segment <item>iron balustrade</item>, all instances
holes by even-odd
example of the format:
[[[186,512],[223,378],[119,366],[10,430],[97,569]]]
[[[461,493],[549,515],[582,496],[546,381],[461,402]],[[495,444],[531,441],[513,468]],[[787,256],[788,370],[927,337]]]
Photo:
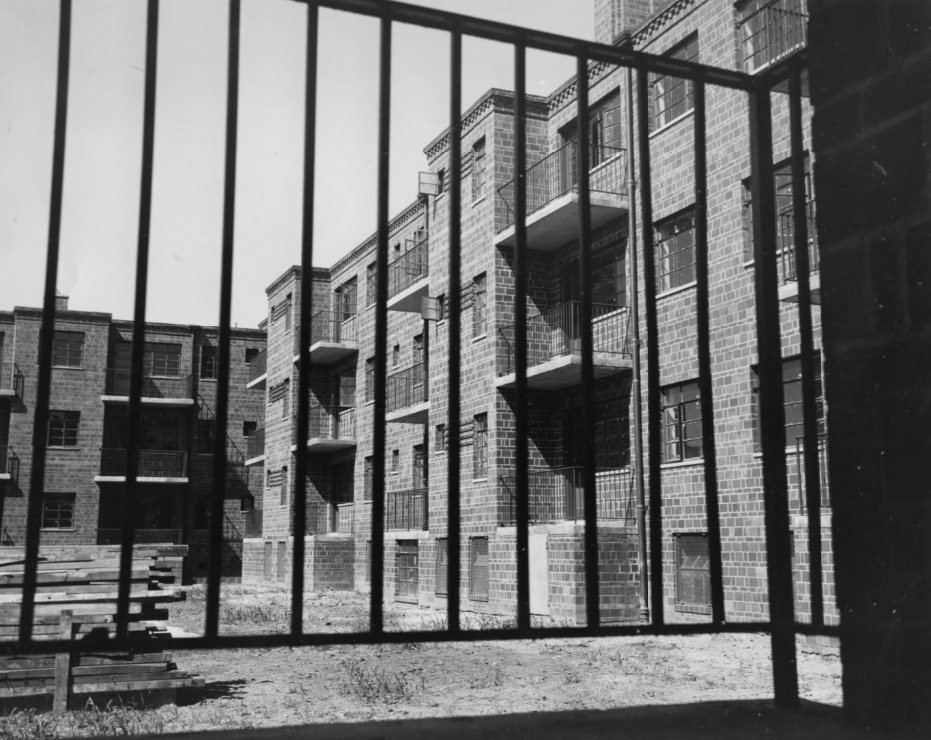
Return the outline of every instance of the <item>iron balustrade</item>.
[[[388,270],[388,298],[393,297],[402,292],[412,285],[428,275],[428,236],[421,236],[411,247],[389,265]]]
[[[356,435],[356,410],[354,406],[333,405],[324,406],[318,405],[312,405],[308,411],[308,426],[307,439],[342,440],[354,440]],[[293,416],[295,424],[292,431],[292,443],[297,444],[297,416]]]
[[[529,502],[529,522],[537,524],[567,521],[579,522],[585,519],[584,502],[583,469],[579,465],[557,468],[532,468],[528,470]],[[596,473],[596,504],[598,522],[622,521],[628,524],[635,524],[636,504],[633,474],[630,468],[613,469],[597,468]],[[516,511],[516,485],[515,474],[499,476],[499,521],[502,526],[514,526],[517,520]]]
[[[823,508],[831,505],[828,470],[827,447],[826,434],[820,434],[817,439],[817,462],[819,474],[818,483],[820,494],[820,503]],[[806,487],[805,464],[804,437],[796,437],[795,452],[795,465],[796,487],[800,511],[804,512],[806,508]]]
[[[346,317],[336,311],[324,310],[314,314],[311,320],[311,345],[320,342],[328,342],[355,346],[358,342],[358,317],[354,315]]]
[[[8,445],[0,445],[0,472],[8,475],[11,481],[18,482],[19,478],[20,460],[12,446]]]
[[[178,478],[187,476],[187,451],[148,450],[138,450],[138,471],[137,475],[141,478],[166,477]],[[127,450],[123,448],[102,448],[101,453],[100,476],[127,476]]]
[[[571,142],[547,155],[526,170],[525,177],[527,195],[524,214],[529,216],[555,200],[571,192],[577,192],[579,183],[578,168],[577,143]],[[620,148],[598,145],[592,147],[594,164],[589,171],[591,192],[615,195],[623,195],[626,191],[626,151]],[[511,180],[497,190],[497,195],[504,207],[504,223],[500,231],[515,225],[515,213],[516,180]]]
[[[249,373],[247,383],[251,383],[267,374],[267,348],[261,350],[253,357],[249,363]]]
[[[427,388],[425,370],[425,364],[421,362],[403,370],[390,374],[387,379],[387,411],[391,412],[427,401]]]
[[[142,544],[182,544],[182,533],[181,529],[165,528],[157,528],[137,527],[135,542]],[[117,545],[121,543],[122,530],[115,528],[102,528],[97,530],[97,545]]]
[[[424,488],[386,492],[386,500],[385,529],[389,531],[404,530],[426,530],[428,526],[428,491]]]
[[[527,319],[526,329],[527,343],[527,367],[531,368],[557,358],[579,354],[581,350],[581,306],[579,301],[569,301]],[[603,304],[592,304],[592,331],[595,355],[631,356],[629,314],[628,307]],[[514,324],[498,329],[502,349],[498,375],[502,376],[515,372],[516,341]]]
[[[146,398],[181,399],[193,399],[193,380],[191,375],[163,376],[144,374],[142,378],[142,397]],[[131,369],[115,368],[106,370],[106,395],[128,397],[130,394]]]
[[[794,282],[798,280],[798,272],[795,245],[795,220],[793,211],[786,211],[778,214],[778,233],[781,249],[781,275],[783,283]],[[814,198],[806,202],[806,211],[809,273],[813,274],[819,271],[819,252],[815,222]]]
[[[808,16],[807,0],[747,0],[738,10],[738,27],[742,41],[744,68],[749,72],[756,72],[777,62],[806,45]]]
[[[25,384],[25,377],[18,365],[13,361],[9,366],[9,374],[7,382],[4,371],[0,365],[0,390],[9,389],[16,398],[24,400]]]

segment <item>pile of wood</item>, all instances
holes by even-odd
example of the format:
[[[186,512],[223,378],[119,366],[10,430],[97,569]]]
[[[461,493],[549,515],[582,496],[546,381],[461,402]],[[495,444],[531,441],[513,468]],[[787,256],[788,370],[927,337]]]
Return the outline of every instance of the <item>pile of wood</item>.
[[[148,705],[171,699],[177,689],[204,685],[203,679],[179,670],[158,644],[167,634],[168,603],[183,599],[184,593],[174,589],[176,560],[183,558],[187,546],[167,545],[138,545],[134,550],[130,584],[130,636],[151,640],[151,647],[131,653],[106,650],[107,642],[115,632],[119,575],[119,546],[48,548],[40,553],[33,630],[34,640],[72,639],[72,651],[53,655],[0,655],[0,703],[27,698],[52,698],[55,712],[83,704],[89,696],[145,693]],[[24,567],[21,550],[0,547],[0,642],[18,641]]]

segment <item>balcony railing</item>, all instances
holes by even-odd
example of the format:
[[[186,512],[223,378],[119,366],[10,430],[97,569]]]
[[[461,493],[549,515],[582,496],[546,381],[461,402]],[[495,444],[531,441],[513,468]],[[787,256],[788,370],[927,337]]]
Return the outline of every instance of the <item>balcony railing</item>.
[[[134,538],[136,544],[146,544],[161,543],[180,544],[182,540],[181,529],[163,528],[136,528]],[[122,530],[115,528],[97,530],[97,545],[119,545],[122,540]]]
[[[347,317],[336,311],[324,310],[316,313],[311,320],[311,344],[319,342],[326,342],[352,345],[356,345],[358,341],[358,317],[355,315]]]
[[[425,364],[421,362],[406,369],[389,375],[387,379],[387,412],[391,412],[427,401],[427,388]]]
[[[139,459],[137,477],[142,478],[178,478],[187,476],[187,452],[181,451],[138,450]],[[127,450],[120,448],[102,448],[101,453],[101,461],[100,472],[101,476],[125,476],[127,464]]]
[[[18,481],[19,476],[20,462],[19,458],[12,447],[8,445],[0,445],[0,474],[4,474],[8,475],[11,481]]]
[[[577,300],[554,307],[527,320],[527,360],[528,368],[565,356],[581,353],[580,304]],[[596,362],[599,355],[631,356],[629,339],[629,313],[627,308],[604,304],[594,304],[592,308],[593,320],[593,343]],[[509,325],[498,330],[503,349],[498,375],[502,376],[515,372],[514,360],[516,349],[514,325]]]
[[[826,435],[819,435],[817,443],[817,449],[819,476],[820,502],[822,507],[828,507],[831,503],[829,484]],[[805,468],[804,437],[796,437],[795,462],[796,488],[800,509],[803,513],[807,507]]]
[[[193,399],[193,393],[192,378],[190,374],[171,377],[166,376],[144,375],[142,379],[142,396],[148,398],[164,398]],[[106,394],[116,396],[129,396],[130,390],[130,369],[108,369],[106,376]]]
[[[808,15],[806,0],[750,0],[742,6],[738,27],[741,36],[745,70],[752,73],[769,66],[799,49],[805,46]]]
[[[265,455],[265,427],[258,428],[248,437],[247,444],[247,459],[251,459]]]
[[[389,265],[388,280],[388,294],[389,298],[393,297],[428,275],[428,238],[423,236],[409,249]]]
[[[0,396],[13,396],[18,397],[21,401],[24,397],[25,383],[24,375],[16,363],[11,363],[8,372],[4,372],[2,366],[0,366]]]
[[[247,383],[252,383],[267,373],[267,349],[263,349],[251,359],[249,366],[249,374]]]
[[[244,512],[244,531],[243,536],[246,538],[256,538],[262,536],[263,524],[263,509],[253,509],[252,511]]]
[[[427,489],[414,489],[386,493],[385,506],[386,530],[426,530],[428,526],[428,494]]]
[[[782,283],[798,281],[798,273],[796,261],[795,238],[795,223],[793,211],[789,210],[778,214],[778,222],[777,237],[781,251]],[[814,199],[807,204],[807,213],[808,253],[810,272],[815,273],[819,271],[819,253],[815,220]]]
[[[343,440],[354,440],[356,436],[356,409],[352,406],[344,406],[332,405],[322,406],[317,405],[309,407],[308,439]],[[296,444],[297,438],[297,419],[295,415],[292,436],[292,444]]]
[[[569,143],[546,156],[526,170],[526,204],[525,215],[529,216],[558,198],[576,190],[578,185],[578,169],[575,143]],[[614,195],[622,195],[625,191],[625,150],[607,146],[594,146],[590,175],[590,192]],[[498,188],[497,195],[504,205],[505,221],[502,230],[514,225],[516,217],[515,206],[515,179]]]
[[[312,535],[329,534],[334,533],[351,534],[353,530],[353,502],[335,503],[321,501],[308,503],[305,534]]]
[[[551,468],[532,469],[528,470],[530,499],[529,504],[530,522],[537,523],[584,520],[584,504],[583,471],[582,467]],[[631,468],[617,469],[596,469],[596,490],[597,516],[599,520],[623,520],[629,523],[634,523],[636,511]],[[514,475],[499,476],[499,520],[503,526],[513,526],[516,522],[516,484]]]

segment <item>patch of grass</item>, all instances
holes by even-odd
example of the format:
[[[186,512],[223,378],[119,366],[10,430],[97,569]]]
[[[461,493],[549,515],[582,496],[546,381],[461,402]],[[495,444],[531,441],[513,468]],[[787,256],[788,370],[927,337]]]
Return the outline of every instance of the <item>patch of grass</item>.
[[[165,729],[164,719],[159,712],[119,702],[110,702],[102,708],[89,699],[83,710],[72,711],[59,715],[37,712],[33,709],[20,710],[16,709],[0,717],[0,737],[11,740],[42,740],[80,736],[124,736],[162,733]]]
[[[345,673],[342,686],[347,693],[369,704],[379,703],[394,704],[409,701],[418,693],[425,690],[425,678],[423,669],[417,668],[393,672],[378,666],[371,666],[359,659],[353,659],[344,663]]]
[[[239,604],[221,604],[219,619],[221,624],[242,626],[247,625],[253,625],[265,627],[271,626],[286,629],[290,627],[290,608],[271,602],[269,603]]]

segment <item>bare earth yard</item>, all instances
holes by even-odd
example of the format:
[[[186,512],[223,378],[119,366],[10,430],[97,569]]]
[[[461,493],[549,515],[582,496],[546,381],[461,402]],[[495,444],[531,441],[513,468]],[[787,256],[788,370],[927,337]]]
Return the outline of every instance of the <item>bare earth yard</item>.
[[[19,716],[18,723],[0,720],[0,736],[53,737],[91,732],[172,732],[218,728],[246,728],[296,724],[587,709],[771,697],[768,639],[765,635],[712,635],[691,637],[582,639],[397,645],[183,652],[173,655],[180,668],[203,676],[206,688],[178,703],[142,712],[126,710],[117,727],[98,711],[99,722],[83,722],[75,711],[60,719]],[[221,634],[285,631],[288,624],[288,593],[284,587],[224,585],[221,609]],[[350,591],[307,595],[304,628],[319,631],[359,631],[367,628],[367,597]],[[798,654],[802,697],[825,704],[840,705],[840,661],[836,655],[811,652],[802,647]],[[396,604],[386,614],[386,628],[440,629],[444,618],[438,611]],[[203,622],[203,589],[193,587],[186,602],[171,605],[170,626],[187,633],[201,633]],[[503,626],[503,620],[466,614],[467,628]],[[21,723],[47,719],[41,733]]]

